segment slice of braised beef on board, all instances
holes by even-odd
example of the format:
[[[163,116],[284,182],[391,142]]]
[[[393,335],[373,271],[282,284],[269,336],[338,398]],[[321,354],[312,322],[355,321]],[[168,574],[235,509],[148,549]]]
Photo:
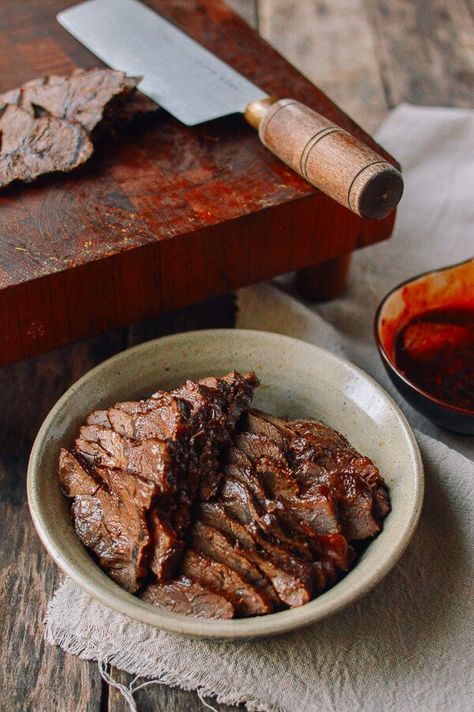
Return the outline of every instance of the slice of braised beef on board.
[[[0,94],[0,188],[17,180],[31,182],[40,175],[58,172],[70,172],[87,161],[94,151],[94,142],[103,131],[111,128],[115,130],[138,116],[156,109],[156,104],[135,90],[141,78],[126,76],[124,72],[103,68],[86,70],[78,69],[66,76],[51,75],[31,80],[21,86]]]

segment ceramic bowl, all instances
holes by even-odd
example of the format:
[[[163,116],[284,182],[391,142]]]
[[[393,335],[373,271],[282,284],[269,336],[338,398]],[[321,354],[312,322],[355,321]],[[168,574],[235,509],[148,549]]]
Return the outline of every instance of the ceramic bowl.
[[[474,308],[474,258],[458,264],[419,275],[402,283],[390,291],[382,301],[377,310],[374,321],[374,335],[378,350],[388,375],[401,394],[416,410],[424,415],[437,425],[463,434],[474,434],[474,412],[443,402],[414,384],[398,367],[395,360],[395,344],[398,333],[413,318],[429,309],[448,308]]]
[[[28,467],[28,501],[35,526],[45,546],[59,567],[90,595],[124,615],[167,631],[199,638],[238,639],[280,634],[317,621],[343,608],[373,587],[393,566],[405,548],[416,526],[422,502],[423,486],[422,462],[413,433],[397,406],[378,384],[355,366],[317,347],[281,335],[245,330],[213,330],[184,333],[147,342],[119,354],[90,371],[70,388],[57,403],[44,422],[34,444]],[[376,461],[389,487],[392,509],[385,522],[383,532],[370,544],[354,569],[332,589],[304,606],[260,617],[226,621],[208,621],[172,613],[144,602],[124,591],[100,570],[76,537],[65,500],[60,491],[57,473],[60,446],[71,446],[78,428],[89,412],[121,400],[146,396],[159,388],[167,389],[181,383],[187,378],[195,379],[210,375],[221,375],[233,369],[243,372],[254,368],[261,382],[254,399],[255,406],[283,416],[320,418],[346,435],[354,446]]]

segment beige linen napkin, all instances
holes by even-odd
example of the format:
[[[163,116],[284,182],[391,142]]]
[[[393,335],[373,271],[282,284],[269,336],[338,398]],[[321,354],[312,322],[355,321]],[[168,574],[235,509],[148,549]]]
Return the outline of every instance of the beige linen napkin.
[[[46,639],[68,652],[115,665],[132,673],[201,693],[230,704],[245,702],[248,709],[272,712],[410,712],[461,711],[473,709],[474,633],[474,467],[469,457],[474,451],[472,439],[440,431],[400,401],[411,422],[422,431],[417,433],[426,471],[426,495],[420,523],[409,548],[396,567],[376,589],[345,611],[307,629],[275,639],[237,643],[214,643],[187,640],[134,622],[93,601],[68,580],[57,591],[47,612]],[[264,285],[240,290],[238,327],[262,328],[296,336],[347,356],[391,389],[373,346],[371,327],[374,308],[385,292],[404,278],[424,270],[465,259],[474,251],[474,160],[474,112],[452,109],[432,109],[401,106],[391,114],[377,138],[402,161],[406,182],[406,194],[401,205],[393,240],[361,252],[354,259],[350,292],[342,299],[311,309],[288,295],[288,279],[279,280],[279,287]]]

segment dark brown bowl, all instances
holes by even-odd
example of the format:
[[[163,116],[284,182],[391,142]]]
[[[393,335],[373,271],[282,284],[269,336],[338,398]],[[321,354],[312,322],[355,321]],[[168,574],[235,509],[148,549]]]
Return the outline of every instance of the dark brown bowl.
[[[398,390],[410,405],[437,425],[462,434],[474,434],[474,411],[452,405],[440,400],[411,382],[395,363],[395,349],[396,337],[404,326],[415,317],[430,309],[449,308],[474,308],[474,258],[455,265],[422,274],[404,282],[390,291],[381,302],[376,312],[374,320],[374,331],[375,341],[387,373]]]

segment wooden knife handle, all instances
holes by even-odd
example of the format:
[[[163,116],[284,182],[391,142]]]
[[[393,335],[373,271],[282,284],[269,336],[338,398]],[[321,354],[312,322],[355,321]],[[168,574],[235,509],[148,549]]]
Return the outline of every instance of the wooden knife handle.
[[[380,219],[392,211],[400,200],[403,190],[403,180],[400,172],[379,155],[353,136],[324,117],[295,100],[270,98],[249,103],[244,116],[252,126],[258,129],[260,140],[273,153],[313,185],[349,209],[365,218]]]

